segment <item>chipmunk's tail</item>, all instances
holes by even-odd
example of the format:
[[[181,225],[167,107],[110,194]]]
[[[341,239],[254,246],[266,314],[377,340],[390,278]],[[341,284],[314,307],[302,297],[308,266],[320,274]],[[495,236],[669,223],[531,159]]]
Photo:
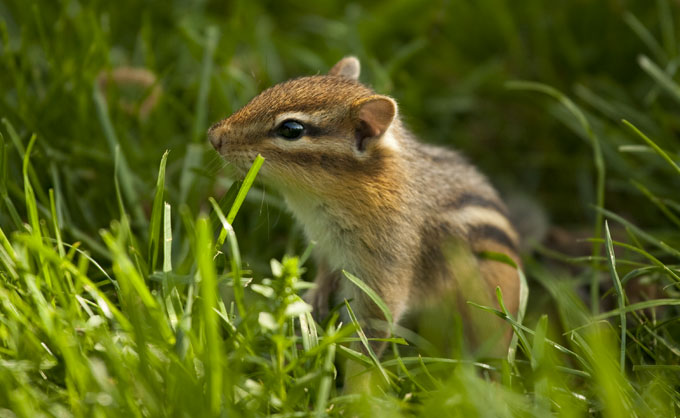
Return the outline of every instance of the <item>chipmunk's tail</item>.
[[[543,243],[548,235],[550,224],[548,217],[543,207],[533,198],[523,194],[515,193],[505,197],[506,206],[507,206],[510,220],[515,227],[520,237],[520,252],[524,254],[531,252],[537,244]]]

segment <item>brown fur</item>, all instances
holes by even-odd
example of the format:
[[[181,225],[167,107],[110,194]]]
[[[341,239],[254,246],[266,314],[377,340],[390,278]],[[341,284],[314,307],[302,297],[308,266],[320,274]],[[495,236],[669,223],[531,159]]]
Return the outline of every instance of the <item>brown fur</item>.
[[[304,296],[320,317],[328,312],[328,298],[332,294],[353,300],[355,313],[367,324],[373,319],[384,319],[378,307],[343,277],[340,270],[345,269],[365,281],[383,298],[396,321],[409,311],[417,311],[434,303],[456,305],[468,321],[470,316],[464,301],[474,300],[487,305],[496,305],[495,288],[500,285],[507,308],[515,314],[518,306],[519,282],[515,269],[500,262],[478,258],[476,254],[488,251],[506,253],[519,265],[517,234],[508,221],[505,207],[485,177],[456,152],[420,143],[404,128],[397,115],[396,105],[391,98],[380,95],[358,82],[359,62],[350,57],[336,64],[330,74],[294,79],[267,89],[234,114],[210,128],[210,137],[217,150],[238,168],[245,170],[258,152],[267,159],[261,171],[262,178],[280,190],[293,213],[304,226],[309,239],[317,241],[319,273],[316,279],[317,288]],[[294,142],[276,136],[276,124],[289,113],[308,127],[306,135]],[[385,328],[369,325],[368,332],[372,337],[385,336]],[[486,315],[484,321],[495,321]]]

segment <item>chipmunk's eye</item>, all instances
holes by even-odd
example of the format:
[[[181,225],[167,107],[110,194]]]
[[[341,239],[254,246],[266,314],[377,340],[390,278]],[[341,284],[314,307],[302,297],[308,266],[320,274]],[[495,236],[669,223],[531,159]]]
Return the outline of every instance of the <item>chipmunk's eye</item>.
[[[291,120],[286,120],[281,123],[276,130],[276,134],[281,137],[287,140],[296,140],[303,136],[305,128],[300,122],[290,119]]]

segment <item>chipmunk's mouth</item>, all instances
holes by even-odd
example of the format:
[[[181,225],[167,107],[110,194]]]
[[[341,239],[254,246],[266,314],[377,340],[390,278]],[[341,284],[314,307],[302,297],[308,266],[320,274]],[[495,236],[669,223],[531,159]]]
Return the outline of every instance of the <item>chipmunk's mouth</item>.
[[[223,138],[222,132],[218,129],[221,124],[222,123],[218,122],[210,127],[208,131],[208,138],[210,142],[217,151],[220,151],[223,141],[222,136]]]

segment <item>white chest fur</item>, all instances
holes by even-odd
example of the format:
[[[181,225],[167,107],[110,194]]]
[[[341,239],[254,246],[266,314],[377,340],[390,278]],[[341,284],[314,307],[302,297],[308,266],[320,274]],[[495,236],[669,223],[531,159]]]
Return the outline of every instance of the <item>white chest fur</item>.
[[[315,249],[329,264],[332,269],[343,269],[357,273],[361,269],[359,260],[356,254],[358,250],[359,228],[351,222],[350,218],[341,208],[333,207],[314,198],[292,192],[285,195],[285,199],[290,209],[298,221],[303,225],[307,239],[316,243]]]

